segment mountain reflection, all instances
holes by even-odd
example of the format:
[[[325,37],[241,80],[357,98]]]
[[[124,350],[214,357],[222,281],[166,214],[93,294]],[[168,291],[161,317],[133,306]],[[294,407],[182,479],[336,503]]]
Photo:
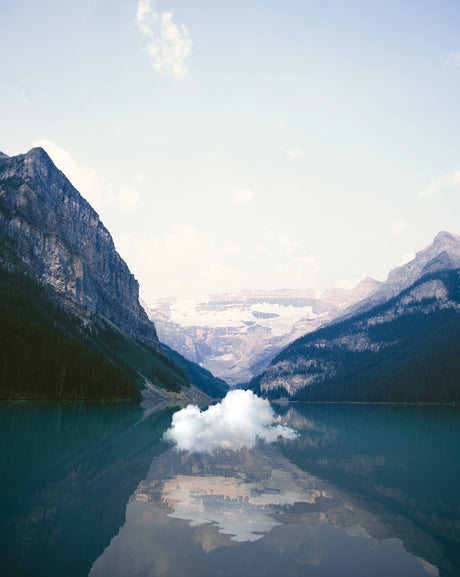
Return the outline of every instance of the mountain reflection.
[[[186,575],[192,577],[243,575],[336,577],[341,575],[414,577],[432,575],[451,577],[460,575],[460,422],[458,410],[446,407],[367,406],[359,405],[292,405],[277,408],[283,421],[298,432],[297,438],[270,443],[258,442],[254,447],[194,454],[173,449],[161,439],[170,425],[174,409],[166,408],[148,415],[136,406],[120,404],[0,404],[0,439],[2,457],[0,534],[3,546],[0,550],[1,573],[9,577],[32,576],[125,577]]]
[[[366,510],[378,523],[369,524],[363,520],[361,524],[372,536],[380,540],[396,537],[402,540],[406,549],[413,554],[427,559],[439,568],[442,575],[458,575],[460,571],[460,494],[458,490],[460,479],[460,412],[454,407],[430,406],[374,405],[298,405],[281,410],[284,419],[301,433],[296,444],[280,446],[280,450],[294,464],[340,489],[359,507]]]
[[[134,403],[76,403],[30,402],[26,403],[0,403],[0,451],[2,466],[0,478],[0,541],[0,575],[7,577],[82,577],[87,575],[93,562],[103,551],[124,521],[126,504],[141,479],[145,477],[154,454],[165,448],[158,442],[171,421],[172,409],[164,409],[143,420],[143,411]]]
[[[301,433],[297,440],[271,445],[260,443],[253,448],[234,451],[220,450],[212,454],[192,454],[170,450],[154,458],[146,479],[139,484],[127,507],[127,521],[101,557],[94,563],[91,575],[163,575],[179,574],[196,575],[276,575],[283,571],[296,575],[356,575],[431,575],[452,576],[458,574],[458,497],[454,489],[459,479],[457,462],[451,461],[458,451],[458,421],[447,409],[427,409],[301,405],[282,410],[284,421]],[[427,475],[431,467],[438,469],[435,474]]]
[[[232,540],[240,542],[257,540],[281,522],[275,517],[300,503],[314,503],[317,498],[325,496],[324,492],[310,486],[308,480],[295,479],[286,471],[279,469],[272,469],[269,475],[262,481],[246,479],[243,475],[229,477],[217,476],[190,476],[178,475],[164,484],[162,494],[162,500],[172,512],[168,516],[191,521],[192,526],[212,522],[218,527],[219,532],[230,535]]]

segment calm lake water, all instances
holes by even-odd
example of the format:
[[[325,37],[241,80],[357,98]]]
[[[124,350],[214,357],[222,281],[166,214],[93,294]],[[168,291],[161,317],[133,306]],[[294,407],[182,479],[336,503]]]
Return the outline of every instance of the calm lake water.
[[[460,575],[460,412],[454,408],[394,406],[297,404],[276,409],[299,434],[297,439],[232,452],[220,451],[211,455],[180,453],[161,439],[171,422],[172,408],[147,415],[132,404],[102,404],[4,403],[0,405],[0,575],[7,577],[25,576],[42,577],[247,576],[453,576]]]

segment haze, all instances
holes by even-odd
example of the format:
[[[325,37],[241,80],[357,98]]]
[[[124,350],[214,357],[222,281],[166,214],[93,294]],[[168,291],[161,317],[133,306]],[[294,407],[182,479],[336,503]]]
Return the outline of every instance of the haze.
[[[141,286],[141,295],[148,303],[166,295],[190,297],[249,288],[312,288],[318,292],[330,286],[351,286],[367,275],[383,280],[389,270],[407,259],[441,230],[460,232],[460,108],[457,101],[460,90],[460,5],[457,0],[432,2],[254,1],[211,2],[178,0],[126,1],[3,0],[0,9],[0,101],[2,116],[0,150],[12,156],[42,145],[88,201],[95,207]]]

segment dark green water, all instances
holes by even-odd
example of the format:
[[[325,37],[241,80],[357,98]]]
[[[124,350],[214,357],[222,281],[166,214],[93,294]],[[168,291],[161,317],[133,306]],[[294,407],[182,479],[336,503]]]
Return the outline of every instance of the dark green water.
[[[223,451],[210,455],[178,453],[160,439],[172,419],[172,410],[158,411],[143,419],[142,410],[131,404],[100,404],[0,403],[0,574],[5,577],[76,576],[109,577],[172,576],[392,576],[411,577],[431,575],[460,576],[460,413],[452,408],[348,405],[295,405],[280,410],[288,424],[299,431],[298,439],[233,452]]]

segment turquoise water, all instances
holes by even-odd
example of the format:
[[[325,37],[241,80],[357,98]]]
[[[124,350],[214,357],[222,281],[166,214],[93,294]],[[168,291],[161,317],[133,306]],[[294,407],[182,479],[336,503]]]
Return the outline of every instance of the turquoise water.
[[[450,407],[432,407],[298,404],[278,409],[287,423],[299,432],[297,439],[233,452],[221,451],[211,455],[180,453],[161,439],[171,422],[172,408],[145,416],[141,409],[131,404],[0,403],[0,455],[2,462],[0,482],[0,573],[6,577],[27,576],[225,576],[369,576],[460,575],[460,413]]]

